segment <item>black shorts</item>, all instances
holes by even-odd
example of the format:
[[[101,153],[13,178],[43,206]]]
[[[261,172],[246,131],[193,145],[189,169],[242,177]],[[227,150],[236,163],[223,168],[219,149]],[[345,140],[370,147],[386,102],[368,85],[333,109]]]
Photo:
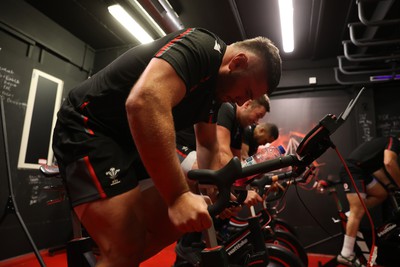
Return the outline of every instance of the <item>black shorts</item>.
[[[139,180],[144,179],[149,177],[141,161],[137,151],[134,145],[128,145],[120,143],[116,139],[102,134],[98,131],[94,134],[87,134],[70,127],[66,129],[58,123],[54,131],[53,144],[53,149],[63,177],[72,206],[76,206],[80,204],[114,196],[121,194],[135,188],[138,184]]]
[[[371,174],[367,173],[362,169],[355,164],[351,162],[347,162],[347,165],[352,176],[354,180],[355,184],[357,188],[360,193],[366,193],[366,186],[374,182],[374,176]],[[344,166],[342,166],[339,174],[344,188],[345,193],[356,193],[356,191],[351,180],[351,179],[345,169]]]
[[[194,165],[195,164],[197,160],[197,156],[196,151],[191,149],[186,146],[181,146],[183,145],[176,144],[176,151],[178,158],[180,161],[183,172],[187,175],[188,171],[192,170]]]
[[[177,155],[181,163],[183,162],[186,157],[191,153],[189,152],[195,151],[191,149],[186,146],[180,145],[181,144],[176,144],[176,149]]]

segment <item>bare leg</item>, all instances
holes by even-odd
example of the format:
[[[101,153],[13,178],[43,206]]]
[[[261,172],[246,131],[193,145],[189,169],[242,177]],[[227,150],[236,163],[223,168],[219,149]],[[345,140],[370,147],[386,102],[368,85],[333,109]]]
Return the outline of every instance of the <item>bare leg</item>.
[[[100,248],[100,257],[96,266],[99,267],[134,267],[139,266],[140,262],[154,255],[162,249],[176,240],[180,235],[170,222],[166,206],[154,186],[142,192],[138,186],[137,188],[120,195],[111,198],[88,203],[75,207],[75,211],[89,234]]]
[[[346,229],[346,234],[349,236],[355,237],[359,227],[359,225],[365,212],[363,207],[356,193],[351,193],[346,195],[349,203],[350,209],[350,213]],[[387,197],[387,192],[378,182],[369,188],[367,188],[366,197],[364,200],[364,202],[367,208],[371,208],[376,206],[382,203]]]
[[[179,232],[171,222],[169,218],[168,213],[167,207],[163,201],[161,197],[155,187],[151,187],[142,193],[145,201],[143,201],[144,207],[145,212],[146,210],[145,219],[147,231],[146,242],[146,249],[142,260],[145,260],[153,256],[167,246],[178,240],[182,235],[183,233]]]
[[[347,199],[349,203],[350,211],[346,227],[346,235],[352,237],[356,237],[357,232],[362,218],[365,212],[363,207],[356,193],[348,193],[350,194],[346,194]]]
[[[355,239],[362,219],[365,213],[365,211],[361,201],[356,193],[350,193],[346,195],[350,208],[350,212],[347,223],[346,228],[346,233],[341,253],[342,256],[348,258],[354,253],[354,249]],[[376,206],[381,203],[386,199],[387,195],[386,191],[379,183],[375,183],[367,188],[367,192],[362,194],[363,200],[367,208],[370,208]]]

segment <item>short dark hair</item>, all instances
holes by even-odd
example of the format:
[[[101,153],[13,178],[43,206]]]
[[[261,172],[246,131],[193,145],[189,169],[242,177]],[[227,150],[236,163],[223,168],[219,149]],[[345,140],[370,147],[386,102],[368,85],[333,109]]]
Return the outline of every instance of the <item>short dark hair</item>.
[[[246,50],[251,52],[260,57],[264,61],[266,69],[266,74],[268,87],[268,91],[266,92],[268,96],[275,90],[278,85],[280,81],[282,69],[282,61],[279,52],[279,50],[271,40],[265,37],[260,36],[254,38],[241,41],[232,44],[238,47],[241,47]]]
[[[276,124],[272,123],[263,122],[263,123],[258,124],[257,126],[261,127],[267,132],[269,132],[272,137],[276,140],[279,136],[279,130]]]
[[[253,107],[256,106],[263,106],[265,108],[266,112],[270,112],[270,101],[267,95],[264,95],[259,98],[251,101],[250,105]]]

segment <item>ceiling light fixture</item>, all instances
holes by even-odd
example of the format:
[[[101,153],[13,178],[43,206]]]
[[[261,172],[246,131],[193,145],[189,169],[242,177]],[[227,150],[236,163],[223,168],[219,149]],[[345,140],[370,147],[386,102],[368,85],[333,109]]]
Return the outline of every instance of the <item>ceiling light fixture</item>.
[[[136,21],[126,12],[124,8],[117,4],[108,7],[108,10],[113,17],[131,33],[137,40],[143,44],[152,42],[154,40]]]
[[[281,23],[282,38],[283,44],[283,48],[284,52],[289,53],[294,51],[294,40],[293,19],[293,5],[292,0],[279,0],[280,19]]]
[[[158,1],[165,11],[167,16],[169,19],[178,30],[179,28],[179,30],[184,28],[184,26],[180,20],[178,15],[174,10],[170,3],[169,4],[168,0],[158,0]]]
[[[128,0],[128,2],[132,5],[135,10],[141,14],[160,36],[165,36],[166,34],[162,28],[158,25],[152,17],[143,7],[137,0]]]

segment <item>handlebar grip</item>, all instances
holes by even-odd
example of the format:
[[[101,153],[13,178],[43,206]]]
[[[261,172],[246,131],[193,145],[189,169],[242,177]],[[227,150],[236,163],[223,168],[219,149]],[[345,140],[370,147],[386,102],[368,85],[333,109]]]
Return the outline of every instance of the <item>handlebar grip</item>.
[[[261,173],[265,173],[273,171],[282,168],[294,165],[298,165],[300,162],[295,155],[293,155],[289,154],[284,156],[273,159],[252,165],[244,167],[242,171],[241,177],[245,177]]]
[[[236,157],[232,158],[229,163],[219,170],[212,170],[204,169],[190,170],[188,173],[188,178],[192,180],[197,180],[201,184],[209,184],[217,186],[219,194],[216,202],[208,207],[209,212],[211,216],[217,215],[225,209],[229,205],[230,195],[230,190],[232,185],[238,178],[242,178],[261,173],[269,172],[277,169],[300,164],[300,162],[295,155],[287,155],[281,157],[242,168],[240,160]]]
[[[201,184],[209,184],[216,185],[219,192],[218,197],[216,202],[208,207],[208,210],[211,216],[217,215],[225,209],[229,205],[230,195],[230,191],[231,187],[235,180],[241,177],[242,173],[242,169],[240,160],[236,156],[229,161],[229,163],[219,170],[209,170],[205,169],[191,170],[188,173],[188,178],[192,180],[197,180]]]
[[[242,205],[246,199],[248,194],[248,190],[247,189],[241,190],[235,189],[234,192],[236,195],[236,202],[240,205]]]
[[[258,192],[260,196],[264,195],[265,191],[265,186],[267,185],[271,185],[272,183],[277,181],[294,177],[297,174],[289,170],[289,172],[279,173],[281,174],[269,175],[265,175],[261,178],[253,181],[251,182],[251,186],[256,187]]]

